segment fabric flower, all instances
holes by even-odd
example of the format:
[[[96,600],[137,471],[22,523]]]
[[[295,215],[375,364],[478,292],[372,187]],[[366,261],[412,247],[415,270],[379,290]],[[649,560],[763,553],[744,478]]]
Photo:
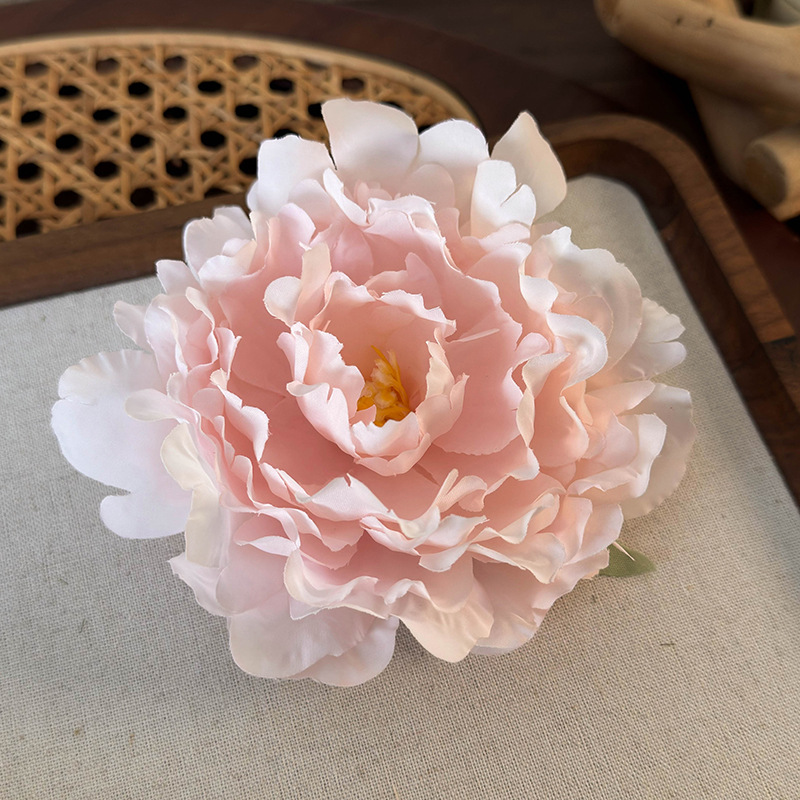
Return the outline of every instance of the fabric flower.
[[[238,208],[224,208],[185,227],[185,262],[161,261],[156,269],[164,291],[145,307],[117,303],[115,321],[140,349],[89,357],[63,374],[52,423],[69,462],[89,476],[128,493],[104,499],[102,521],[122,537],[153,537],[185,532],[185,552],[170,563],[206,610],[227,617],[232,655],[241,668],[254,675],[352,685],[373,677],[389,663],[400,620],[430,653],[454,663],[469,654],[507,652],[528,641],[556,599],[605,566],[624,519],[646,513],[674,490],[682,475],[693,436],[688,393],[651,380],[684,359],[680,320],[643,296],[633,275],[606,250],[582,250],[572,243],[569,229],[535,221],[558,205],[567,190],[563,172],[532,118],[523,112],[490,153],[483,135],[468,122],[449,120],[419,134],[412,120],[394,107],[335,99],[322,107],[331,147],[291,136],[262,143],[248,216]]]

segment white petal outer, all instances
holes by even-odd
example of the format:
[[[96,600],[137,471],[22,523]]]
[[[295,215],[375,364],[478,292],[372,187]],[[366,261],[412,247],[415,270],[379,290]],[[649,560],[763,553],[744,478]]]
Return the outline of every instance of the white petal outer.
[[[488,636],[492,627],[493,618],[491,601],[479,583],[475,582],[467,602],[460,610],[454,613],[447,613],[436,610],[429,603],[414,595],[405,595],[406,604],[397,614],[420,644],[437,657],[450,662],[460,661],[471,651],[477,641]]]
[[[685,346],[676,340],[684,330],[679,318],[648,298],[642,298],[642,323],[636,339],[628,351],[608,373],[598,376],[600,384],[616,383],[624,381],[647,379],[665,372],[683,361],[686,354]]]
[[[297,678],[310,678],[325,684],[342,687],[358,685],[378,675],[389,663],[393,655],[396,632],[399,622],[396,618],[382,619],[375,618],[363,640],[339,656],[330,655],[323,658],[303,672],[292,677]]]
[[[686,469],[688,457],[696,435],[696,430],[692,421],[692,408],[690,395],[686,390],[661,384],[656,384],[654,390],[632,413],[639,414],[656,414],[667,426],[666,436],[662,450],[651,466],[649,486],[641,496],[623,502],[621,506],[625,519],[637,517],[648,513],[670,495],[676,488],[680,482]]]
[[[479,165],[476,171],[470,210],[470,234],[480,238],[489,236],[506,226],[516,222],[521,223],[527,229],[532,223],[536,213],[536,201],[532,192],[525,184],[520,185],[511,165],[505,162],[488,160]]]
[[[192,590],[199,605],[210,613],[219,616],[226,616],[226,612],[216,600],[216,589],[220,573],[220,567],[207,567],[196,564],[188,560],[185,552],[169,560],[169,563],[173,573],[187,584]]]
[[[198,285],[196,277],[184,262],[168,259],[162,259],[156,262],[156,273],[164,291],[168,294],[183,294],[189,286],[197,287]]]
[[[185,524],[186,554],[190,561],[201,566],[214,567],[220,563],[221,551],[224,545],[227,522],[227,511],[220,506],[220,496],[214,482],[204,469],[188,424],[179,424],[172,429],[163,442],[161,456],[165,467],[182,489],[191,492],[191,509]]]
[[[492,158],[510,162],[514,166],[518,180],[530,186],[536,199],[536,212],[539,217],[551,211],[561,203],[566,194],[566,180],[564,172],[550,145],[541,134],[536,123],[530,114],[523,112],[495,146],[492,152]]]
[[[256,609],[229,618],[229,636],[231,652],[236,663],[245,671],[256,676],[278,678],[311,677],[335,685],[354,685],[372,677],[382,670],[391,658],[397,620],[382,620],[365,613],[346,608],[323,609],[300,619],[291,619],[290,600],[282,581],[284,559],[276,556],[273,569],[265,572],[264,580],[274,585],[274,592],[269,601]]]
[[[244,211],[235,205],[215,209],[212,218],[203,218],[190,221],[184,229],[184,250],[187,262],[196,274],[206,261],[221,254],[225,243],[232,239],[251,239],[253,235],[252,227]]]
[[[321,109],[330,137],[331,151],[338,175],[347,183],[378,181],[389,193],[393,192],[396,183],[403,179],[416,158],[419,145],[419,136],[413,120],[403,112],[390,106],[344,99],[337,99],[326,102]]]
[[[323,172],[333,166],[327,150],[323,144],[302,139],[296,136],[287,136],[280,139],[272,139],[262,142],[258,156],[258,178],[249,191],[247,197],[247,204],[252,210],[262,212],[268,217],[274,217],[289,200],[292,189],[302,181],[308,179],[321,180]]]
[[[477,165],[489,158],[488,146],[482,133],[471,123],[461,120],[449,120],[433,126],[420,135],[418,164],[440,164],[449,173],[454,185],[456,206],[463,216],[469,211],[471,193]],[[426,199],[434,199],[425,194]]]
[[[535,245],[535,250],[546,253],[553,263],[548,278],[565,292],[575,292],[578,298],[590,296],[602,298],[612,315],[611,329],[606,331],[608,338],[608,363],[602,373],[606,373],[631,348],[640,332],[643,311],[641,290],[633,274],[608,251],[600,249],[581,249],[571,241],[571,229],[563,227],[540,238]]]
[[[121,301],[117,301],[114,306],[114,319],[119,329],[139,347],[146,350],[150,350],[148,344],[144,328],[144,319],[146,310],[146,306],[140,305],[134,305]]]
[[[59,383],[60,399],[52,410],[52,426],[64,455],[75,468],[93,479],[130,492],[127,498],[106,500],[101,507],[103,522],[118,535],[128,538],[149,538],[173,534],[183,530],[189,510],[190,497],[170,478],[160,459],[161,444],[174,426],[174,421],[148,422],[132,419],[123,409],[129,393],[148,388],[164,388],[153,356],[139,351],[122,351],[114,353],[102,353],[82,361],[65,372]]]

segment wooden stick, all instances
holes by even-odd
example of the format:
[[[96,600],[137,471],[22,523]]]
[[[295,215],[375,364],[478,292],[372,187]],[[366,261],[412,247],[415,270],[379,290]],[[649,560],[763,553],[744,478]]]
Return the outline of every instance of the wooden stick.
[[[739,100],[722,95],[693,82],[690,87],[697,109],[717,160],[725,173],[741,187],[747,188],[744,164],[746,148],[753,140],[782,126],[800,121],[796,114],[769,109],[756,108]],[[737,17],[740,12],[736,0],[695,0],[698,4],[721,13]]]
[[[753,139],[770,130],[763,123],[759,115],[754,114],[752,108],[738,100],[723,96],[701,85],[690,84],[690,89],[699,115],[702,121],[705,131],[719,164],[727,175],[740,186],[744,185],[743,155],[746,147]],[[697,0],[698,3],[710,9],[734,16],[739,16],[739,8],[735,0]]]
[[[752,141],[772,131],[782,124],[782,120],[776,120],[768,110],[758,109],[734,99],[719,94],[702,86],[690,85],[692,94],[707,136],[719,164],[728,177],[743,188],[747,188],[744,163],[746,150]]]
[[[770,210],[777,219],[784,220],[800,214],[800,124],[778,129],[756,139],[746,149],[744,155],[744,174],[746,185],[751,194]]]
[[[610,34],[649,60],[679,76],[731,97],[759,105],[773,105],[800,111],[800,27],[775,25],[732,16],[687,0],[595,0],[595,8],[602,22]]]
[[[729,177],[748,191],[781,221],[800,214],[800,126],[797,114],[757,108],[695,84],[690,86],[699,114],[719,164]],[[738,15],[740,10],[734,0],[696,0],[701,4],[722,13]]]

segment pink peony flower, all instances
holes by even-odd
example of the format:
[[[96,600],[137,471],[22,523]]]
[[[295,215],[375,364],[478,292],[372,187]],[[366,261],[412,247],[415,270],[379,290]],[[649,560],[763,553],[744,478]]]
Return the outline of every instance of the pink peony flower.
[[[645,298],[632,274],[606,251],[578,249],[566,228],[535,221],[560,203],[566,187],[563,171],[529,115],[523,113],[490,153],[481,132],[465,121],[446,121],[418,135],[413,121],[395,108],[336,99],[323,106],[332,148],[291,136],[261,144],[258,179],[249,194],[250,218],[237,208],[222,208],[185,228],[185,262],[161,261],[157,272],[164,290],[146,308],[117,303],[116,322],[140,349],[98,354],[64,372],[52,421],[64,454],[77,469],[128,494],[108,496],[100,506],[103,523],[123,537],[152,537],[185,532],[186,551],[170,563],[205,609],[228,619],[231,652],[238,666],[254,675],[353,685],[375,676],[390,661],[399,620],[434,655],[454,663],[469,653],[504,653],[528,641],[555,600],[606,565],[624,518],[646,513],[673,491],[681,477],[693,436],[688,393],[650,380],[684,359],[680,320]]]

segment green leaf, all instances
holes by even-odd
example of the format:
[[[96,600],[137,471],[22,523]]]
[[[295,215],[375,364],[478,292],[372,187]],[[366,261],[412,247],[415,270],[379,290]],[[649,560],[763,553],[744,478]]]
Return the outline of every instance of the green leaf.
[[[613,577],[629,577],[655,571],[656,568],[652,561],[643,554],[626,547],[624,552],[612,544],[609,548],[609,566],[601,570],[598,574]]]

